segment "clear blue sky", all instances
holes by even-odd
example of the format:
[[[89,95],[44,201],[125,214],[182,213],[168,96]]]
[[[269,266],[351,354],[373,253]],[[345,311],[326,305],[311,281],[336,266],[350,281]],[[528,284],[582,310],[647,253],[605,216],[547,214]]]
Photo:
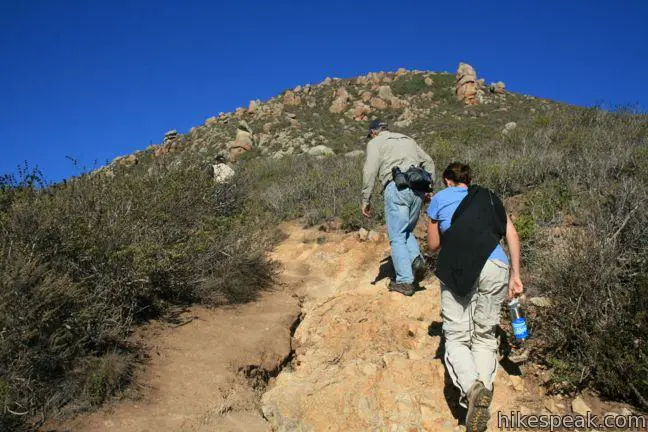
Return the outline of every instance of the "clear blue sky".
[[[596,103],[648,105],[646,74],[648,70],[648,0],[575,1],[533,0],[494,2],[410,1],[204,1],[0,0],[0,174],[12,171],[25,160],[40,167],[49,179],[56,180],[79,172],[65,156],[90,166],[159,142],[170,128],[184,132],[220,111],[230,111],[254,98],[265,99],[298,84],[319,82],[327,76],[350,77],[371,71],[394,70],[401,67],[454,72],[459,61],[470,62],[487,81],[503,80],[512,91],[588,106]]]

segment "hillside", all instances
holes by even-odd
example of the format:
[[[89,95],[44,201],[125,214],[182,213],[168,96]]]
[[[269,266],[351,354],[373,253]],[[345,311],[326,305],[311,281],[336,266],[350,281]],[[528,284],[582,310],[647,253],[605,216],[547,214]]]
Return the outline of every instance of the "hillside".
[[[326,150],[317,146],[326,146],[335,154],[341,155],[365,149],[367,120],[378,117],[389,123],[392,129],[408,134],[425,144],[431,145],[436,141],[468,141],[474,138],[485,140],[498,136],[508,122],[516,122],[520,127],[547,120],[547,114],[568,107],[542,99],[508,92],[496,93],[485,87],[480,90],[481,104],[468,106],[456,99],[455,92],[455,74],[400,70],[394,73],[372,73],[352,79],[327,79],[316,85],[297,86],[267,101],[251,101],[248,106],[207,119],[203,125],[192,128],[187,134],[173,134],[162,144],[153,146],[128,157],[117,158],[110,166],[147,165],[164,155],[166,163],[180,159],[207,162],[219,154],[235,159],[236,150],[228,151],[228,147],[236,149],[239,145],[235,142],[239,128],[251,133],[252,155],[276,158],[287,155],[316,154]]]
[[[359,214],[359,193],[368,119],[380,117],[394,129],[414,137],[432,156],[439,170],[455,159],[472,164],[476,181],[501,193],[523,241],[524,279],[530,297],[551,299],[540,307],[529,305],[532,325],[531,363],[543,369],[542,390],[572,395],[589,387],[608,399],[628,401],[638,407],[647,405],[648,383],[642,378],[648,370],[648,272],[648,118],[643,114],[576,107],[505,91],[501,83],[490,86],[476,81],[463,102],[455,97],[455,74],[400,70],[348,79],[328,79],[317,85],[301,85],[267,101],[255,101],[233,112],[212,117],[186,134],[168,133],[163,143],[117,159],[101,169],[56,185],[43,185],[37,171],[2,177],[0,200],[0,327],[0,396],[5,408],[0,423],[7,430],[37,424],[54,415],[93,409],[116,395],[128,393],[152,349],[136,337],[141,325],[156,319],[174,324],[187,305],[228,306],[259,301],[286,276],[286,263],[271,254],[286,236],[278,227],[281,222],[297,220],[304,227],[324,225],[341,235],[363,228],[379,230],[383,222],[379,193],[375,193],[375,215],[368,221]],[[230,182],[214,183],[212,166],[224,156],[236,173]],[[302,329],[295,335],[307,344],[312,336]],[[363,264],[367,275],[380,263]]]

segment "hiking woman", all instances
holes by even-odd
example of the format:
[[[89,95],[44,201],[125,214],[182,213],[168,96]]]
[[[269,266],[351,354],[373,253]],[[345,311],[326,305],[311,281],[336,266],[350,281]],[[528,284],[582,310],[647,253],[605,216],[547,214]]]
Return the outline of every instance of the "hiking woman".
[[[493,393],[493,383],[497,368],[496,350],[498,346],[495,334],[503,301],[523,291],[523,285],[520,278],[520,245],[518,233],[505,211],[501,201],[491,190],[478,186],[471,186],[471,171],[468,165],[456,162],[449,165],[442,174],[446,187],[433,197],[427,212],[429,219],[427,239],[430,250],[439,252],[436,274],[441,282],[441,300],[445,346],[445,364],[454,384],[461,390],[460,404],[467,408],[466,425],[468,432],[485,431],[490,417],[489,408]],[[499,243],[504,235],[509,246],[510,260]]]

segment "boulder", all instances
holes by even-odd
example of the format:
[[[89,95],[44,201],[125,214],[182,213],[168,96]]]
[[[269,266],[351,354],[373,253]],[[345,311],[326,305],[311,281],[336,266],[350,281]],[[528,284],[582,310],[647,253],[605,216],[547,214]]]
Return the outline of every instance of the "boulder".
[[[117,157],[113,162],[114,164],[125,167],[131,167],[138,164],[138,158],[134,155],[130,154],[132,155]]]
[[[213,174],[215,183],[219,183],[219,184],[228,182],[235,174],[234,170],[225,163],[219,163],[212,166],[213,170]]]
[[[289,90],[284,94],[283,99],[283,104],[287,106],[293,106],[300,105],[301,103],[301,97],[293,92]]]
[[[395,123],[394,124],[395,126],[400,127],[407,127],[411,125],[413,120],[415,119],[415,114],[408,108],[406,108]]]
[[[334,151],[330,148],[326,146],[322,145],[318,145],[309,149],[307,153],[312,156],[331,156],[335,155]]]
[[[371,108],[367,105],[360,101],[355,101],[352,115],[355,121],[362,121],[367,120],[368,116],[371,112]]]
[[[360,229],[357,233],[358,237],[360,241],[365,241],[367,240],[369,235],[369,231],[364,228],[360,228]]]
[[[390,100],[395,97],[394,96],[391,87],[387,85],[383,85],[378,88],[378,96],[383,99],[386,100]]]
[[[470,65],[462,62],[460,63],[456,73],[456,86],[455,90],[457,99],[468,105],[476,105],[478,102],[476,97],[477,93],[477,76],[474,68]]]
[[[347,109],[348,105],[345,99],[334,99],[330,107],[329,108],[329,112],[337,114],[344,112]]]
[[[573,412],[580,415],[587,416],[588,412],[589,412],[593,411],[591,409],[585,402],[581,396],[577,396],[571,403],[572,409]]]
[[[390,99],[391,107],[395,109],[399,109],[402,108],[408,104],[407,102],[396,97],[393,97]]]
[[[502,133],[506,135],[518,127],[516,122],[508,122],[504,127],[504,128],[502,131]]]
[[[166,133],[163,140],[163,143],[155,149],[154,153],[154,157],[158,157],[166,154],[171,153],[177,150],[178,146],[177,140],[179,136],[176,130],[171,130]]]
[[[236,136],[235,140],[227,145],[230,160],[234,161],[243,153],[247,152],[253,149],[254,141],[252,130],[245,121],[241,121],[237,129]]]
[[[489,89],[492,93],[502,94],[506,93],[505,87],[506,87],[504,82],[500,81],[499,82],[493,83],[490,84]]]
[[[175,130],[169,130],[171,131],[166,132],[164,136],[163,143],[166,143],[175,140],[178,136],[178,132]]]
[[[388,108],[388,106],[387,102],[382,99],[377,97],[373,97],[370,101],[370,104],[373,108],[381,110]]]
[[[340,98],[348,100],[350,97],[349,93],[348,92],[345,87],[341,87],[335,90],[335,98]]]
[[[364,102],[369,102],[373,96],[371,92],[367,91],[363,91],[360,96],[361,100]]]
[[[432,78],[431,77],[427,77],[424,79],[424,83],[428,86],[432,86],[434,82]]]
[[[348,106],[349,94],[348,92],[343,86],[335,91],[335,98],[328,110],[332,113],[339,113],[345,112]]]

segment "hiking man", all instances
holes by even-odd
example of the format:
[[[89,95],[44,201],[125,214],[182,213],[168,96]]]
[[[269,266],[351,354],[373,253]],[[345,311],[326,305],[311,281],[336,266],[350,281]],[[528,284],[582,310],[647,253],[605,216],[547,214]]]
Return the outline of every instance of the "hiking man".
[[[447,187],[434,195],[428,209],[428,246],[433,251],[439,251],[436,274],[441,282],[441,304],[445,342],[445,364],[454,384],[461,392],[460,404],[467,408],[466,427],[468,432],[481,432],[486,430],[490,415],[489,408],[493,394],[493,383],[497,368],[495,328],[499,322],[501,304],[504,300],[522,292],[523,286],[520,277],[520,243],[518,234],[501,201],[492,191],[478,186],[471,186],[471,171],[469,166],[456,162],[449,165],[443,173],[443,180]],[[499,243],[502,236],[506,238],[510,253],[510,262]]]
[[[396,275],[395,281],[391,281],[389,289],[410,296],[414,293],[413,284],[419,282],[425,277],[426,265],[413,233],[426,192],[416,191],[409,187],[398,188],[393,180],[392,169],[397,167],[404,173],[413,165],[418,167],[419,165],[433,177],[434,171],[434,162],[418,145],[413,139],[405,135],[388,131],[386,123],[375,119],[369,126],[368,138],[372,138],[367,145],[366,159],[363,172],[362,204],[361,209],[363,216],[371,217],[370,202],[375,181],[377,175],[383,188],[385,215],[391,248],[391,256]]]

